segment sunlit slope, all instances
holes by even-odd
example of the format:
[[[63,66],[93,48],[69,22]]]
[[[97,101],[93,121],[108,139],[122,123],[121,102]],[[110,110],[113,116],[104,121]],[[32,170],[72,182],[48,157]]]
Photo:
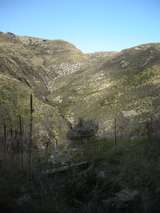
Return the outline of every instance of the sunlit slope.
[[[160,72],[160,44],[147,44],[124,50],[120,52],[103,52],[91,54],[84,54],[73,45],[67,42],[59,40],[50,40],[28,37],[22,37],[9,33],[8,34],[0,33],[0,81],[7,86],[16,83],[18,89],[14,90],[14,86],[8,89],[10,93],[8,103],[12,102],[11,97],[16,100],[20,103],[27,99],[30,93],[33,93],[35,100],[35,108],[36,126],[38,126],[38,135],[42,135],[46,137],[55,137],[64,139],[69,125],[80,117],[95,119],[99,121],[104,132],[112,127],[114,118],[123,116],[127,119],[137,120],[136,122],[142,121],[153,115],[158,116],[159,112],[160,88],[159,90]],[[3,96],[7,95],[7,90],[2,88]],[[24,94],[23,99],[19,93],[20,91]],[[8,113],[13,110],[9,107]]]
[[[137,117],[142,120],[148,117],[159,113],[160,89],[159,90],[160,72],[160,44],[148,44],[137,47],[121,51],[121,52],[109,58],[107,58],[100,63],[94,62],[89,63],[80,71],[70,76],[66,76],[55,82],[56,98],[60,100],[64,111],[66,108],[66,114],[69,113],[74,117],[78,117],[82,116],[96,119],[105,122],[112,119],[120,114],[130,118]]]

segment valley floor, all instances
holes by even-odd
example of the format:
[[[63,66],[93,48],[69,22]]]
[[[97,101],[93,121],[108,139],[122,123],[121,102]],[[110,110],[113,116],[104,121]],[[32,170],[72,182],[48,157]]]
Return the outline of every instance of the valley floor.
[[[131,213],[158,213],[160,208],[160,157],[160,143],[157,139],[150,141],[121,142],[115,147],[111,141],[100,141],[67,148],[70,153],[69,149],[76,152],[70,163],[63,165],[58,165],[57,170],[49,158],[42,161],[33,162],[32,175],[28,174],[28,168],[24,169],[13,167],[9,167],[9,163],[1,161],[0,180],[0,208],[1,212],[14,212],[18,213],[41,212],[48,213],[52,212],[57,213],[106,213],[104,212],[115,213],[124,212]],[[84,154],[78,155],[78,152]],[[62,148],[61,152],[65,152]]]

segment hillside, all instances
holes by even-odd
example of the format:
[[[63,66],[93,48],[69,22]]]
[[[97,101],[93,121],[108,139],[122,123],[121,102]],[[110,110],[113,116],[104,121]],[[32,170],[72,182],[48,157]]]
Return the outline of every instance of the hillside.
[[[49,40],[23,36],[18,36],[11,33],[0,33],[0,88],[1,86],[0,99],[2,120],[7,122],[9,126],[15,126],[18,114],[21,114],[23,118],[27,121],[29,110],[29,97],[30,93],[34,93],[34,132],[35,136],[39,141],[48,139],[52,141],[56,138],[60,143],[66,141],[66,133],[68,130],[68,126],[75,122],[79,117],[92,119],[99,121],[100,129],[99,134],[112,135],[115,116],[119,124],[120,134],[126,132],[131,137],[138,128],[140,133],[143,131],[143,126],[139,128],[139,126],[153,115],[157,118],[159,115],[159,98],[160,91],[159,87],[160,75],[160,44],[147,44],[116,52],[102,52],[90,54],[84,54],[72,44],[61,40]]]

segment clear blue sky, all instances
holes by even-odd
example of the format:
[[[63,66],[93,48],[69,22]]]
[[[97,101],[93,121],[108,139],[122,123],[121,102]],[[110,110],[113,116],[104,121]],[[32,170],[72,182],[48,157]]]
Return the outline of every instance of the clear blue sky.
[[[66,40],[74,44],[84,52],[88,52],[110,50],[118,50],[144,43],[153,42],[160,42],[160,0],[0,0],[0,31],[8,32],[13,32],[20,35],[27,35],[47,38],[52,39],[61,39]]]

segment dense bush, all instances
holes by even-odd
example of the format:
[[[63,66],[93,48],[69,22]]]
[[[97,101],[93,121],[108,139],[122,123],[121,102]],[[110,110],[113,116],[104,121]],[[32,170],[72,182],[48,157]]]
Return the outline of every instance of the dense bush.
[[[68,133],[68,138],[72,140],[78,140],[82,141],[82,142],[91,138],[95,137],[98,130],[98,123],[92,120],[89,120],[79,119],[76,125],[71,128]]]

